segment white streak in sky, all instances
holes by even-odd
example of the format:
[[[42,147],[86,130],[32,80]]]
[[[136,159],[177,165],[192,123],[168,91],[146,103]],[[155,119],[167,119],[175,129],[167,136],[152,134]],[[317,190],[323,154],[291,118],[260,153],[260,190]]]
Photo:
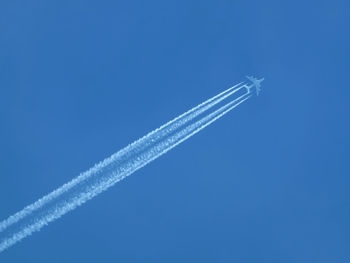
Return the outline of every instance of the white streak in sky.
[[[133,149],[147,146],[148,144],[153,142],[163,136],[173,131],[212,107],[246,86],[239,86],[243,83],[240,83],[234,86],[211,98],[195,107],[165,124],[124,148],[103,161],[97,164],[92,168],[45,196],[41,198],[34,203],[28,206],[0,223],[0,232],[4,231],[6,228],[22,219],[37,209],[38,209],[58,196],[60,196],[63,192],[67,191],[79,183],[83,181],[98,170],[112,162],[117,158],[127,152],[132,152]]]
[[[198,120],[195,119],[201,114],[207,111],[242,88],[238,84],[201,104],[157,129],[108,158],[66,184],[32,204],[0,223],[0,232],[4,235],[0,239],[0,252],[1,252],[36,231],[39,231],[42,227],[55,220],[111,187],[116,183],[156,159],[203,129],[230,111],[249,98],[249,94],[245,94],[237,98],[211,113]]]

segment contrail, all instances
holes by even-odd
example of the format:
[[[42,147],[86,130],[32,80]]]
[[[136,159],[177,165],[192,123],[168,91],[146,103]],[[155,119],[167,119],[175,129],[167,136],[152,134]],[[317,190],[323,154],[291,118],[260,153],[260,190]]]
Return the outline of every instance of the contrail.
[[[4,231],[9,226],[17,222],[28,215],[32,212],[41,207],[64,192],[70,189],[80,182],[84,180],[92,174],[118,157],[128,152],[132,152],[133,149],[140,149],[145,147],[156,140],[182,126],[205,111],[216,105],[218,103],[245,87],[239,83],[202,103],[155,130],[121,150],[112,156],[97,164],[92,168],[49,194],[43,197],[34,203],[26,207],[17,213],[11,216],[7,219],[1,222],[0,223],[0,232]]]
[[[216,110],[197,120],[199,116],[247,86],[238,84],[197,106],[124,148],[66,184],[32,204],[0,223],[0,230],[2,238],[0,240],[0,252],[3,251],[34,232],[39,231],[42,227],[55,220],[111,187],[116,183],[156,159],[203,129],[252,96],[247,92]]]

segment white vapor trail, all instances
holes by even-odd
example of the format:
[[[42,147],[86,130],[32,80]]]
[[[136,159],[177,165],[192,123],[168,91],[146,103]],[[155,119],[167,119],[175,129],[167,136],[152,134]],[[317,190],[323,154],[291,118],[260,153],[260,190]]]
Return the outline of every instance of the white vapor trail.
[[[248,93],[245,93],[199,119],[198,117],[234,94],[244,87],[240,83],[197,106],[164,125],[124,148],[64,185],[0,223],[0,253],[24,238],[39,230],[44,226],[86,202],[159,157],[200,131],[252,96]]]
[[[171,132],[180,127],[215,105],[243,88],[245,86],[239,86],[243,83],[240,83],[234,86],[211,98],[172,120],[165,124],[124,148],[115,154],[101,162],[97,164],[92,168],[45,196],[41,198],[34,203],[28,206],[0,223],[0,233],[8,227],[22,219],[63,193],[63,192],[67,191],[79,183],[85,180],[92,174],[113,161],[120,156],[137,148],[144,147],[148,145],[161,137]]]

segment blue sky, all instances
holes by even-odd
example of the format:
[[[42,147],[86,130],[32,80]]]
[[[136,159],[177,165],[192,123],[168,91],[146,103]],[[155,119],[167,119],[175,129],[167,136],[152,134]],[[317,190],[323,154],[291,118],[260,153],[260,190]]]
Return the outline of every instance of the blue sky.
[[[347,1],[124,1],[5,1],[0,2],[0,152],[1,166],[0,189],[0,219],[5,218],[151,130],[217,93],[243,80],[246,74],[265,77],[261,96],[251,99],[207,129],[95,199],[0,255],[0,262],[284,262],[349,262],[350,229],[349,188],[350,125],[349,120],[349,84],[350,34]]]

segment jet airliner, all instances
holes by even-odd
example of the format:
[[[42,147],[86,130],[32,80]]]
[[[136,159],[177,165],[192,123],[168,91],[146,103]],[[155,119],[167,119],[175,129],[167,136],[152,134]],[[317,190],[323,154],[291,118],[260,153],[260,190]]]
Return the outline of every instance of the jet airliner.
[[[250,89],[254,87],[256,88],[256,92],[258,96],[261,90],[261,83],[264,79],[265,78],[258,79],[254,77],[250,76],[247,76],[248,80],[249,80],[254,84],[247,86],[246,86],[248,94],[249,92],[250,94]]]

